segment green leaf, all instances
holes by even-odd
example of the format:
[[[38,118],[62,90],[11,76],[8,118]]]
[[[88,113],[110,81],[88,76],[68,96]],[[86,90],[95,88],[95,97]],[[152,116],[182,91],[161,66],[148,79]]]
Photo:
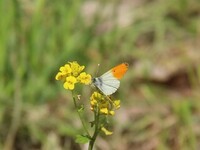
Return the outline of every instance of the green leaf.
[[[75,142],[78,143],[85,144],[83,143],[87,143],[91,140],[89,138],[83,135],[77,135],[76,138]]]
[[[78,110],[79,113],[80,111],[80,113],[84,111],[84,106],[82,104]]]

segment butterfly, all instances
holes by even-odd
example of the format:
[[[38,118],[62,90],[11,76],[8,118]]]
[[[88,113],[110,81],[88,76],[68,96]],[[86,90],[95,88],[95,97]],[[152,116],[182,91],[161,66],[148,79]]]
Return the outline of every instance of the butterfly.
[[[111,69],[99,77],[93,78],[92,82],[103,94],[107,96],[108,95],[110,95],[116,92],[120,85],[120,83],[119,79],[121,79],[127,71],[128,69],[128,63],[124,63],[120,64]]]

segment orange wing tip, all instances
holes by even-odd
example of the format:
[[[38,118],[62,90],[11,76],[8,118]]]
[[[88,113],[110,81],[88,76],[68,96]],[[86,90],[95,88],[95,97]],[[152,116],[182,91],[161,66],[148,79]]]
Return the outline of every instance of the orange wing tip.
[[[111,69],[114,77],[118,79],[121,79],[127,71],[128,69],[128,65],[129,67],[128,63],[123,63]]]

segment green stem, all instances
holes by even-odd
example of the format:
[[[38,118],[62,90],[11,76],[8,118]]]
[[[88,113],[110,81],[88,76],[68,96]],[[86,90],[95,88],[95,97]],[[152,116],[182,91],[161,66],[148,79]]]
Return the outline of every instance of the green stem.
[[[89,147],[88,150],[92,150],[96,139],[99,132],[99,109],[98,107],[94,113],[95,121],[94,119],[95,125],[95,131],[89,143]]]
[[[73,93],[73,92],[72,90],[72,95],[75,107],[77,111],[78,115],[80,119],[84,129],[88,136],[91,137],[88,130],[87,129],[87,128],[84,122],[83,117],[82,117],[77,104],[76,101],[76,99]]]

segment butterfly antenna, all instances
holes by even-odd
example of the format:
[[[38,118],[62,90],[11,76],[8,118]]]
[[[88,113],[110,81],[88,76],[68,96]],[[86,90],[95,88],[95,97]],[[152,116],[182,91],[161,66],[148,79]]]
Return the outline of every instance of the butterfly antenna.
[[[99,70],[100,64],[98,64],[97,70],[95,76],[97,76]]]

